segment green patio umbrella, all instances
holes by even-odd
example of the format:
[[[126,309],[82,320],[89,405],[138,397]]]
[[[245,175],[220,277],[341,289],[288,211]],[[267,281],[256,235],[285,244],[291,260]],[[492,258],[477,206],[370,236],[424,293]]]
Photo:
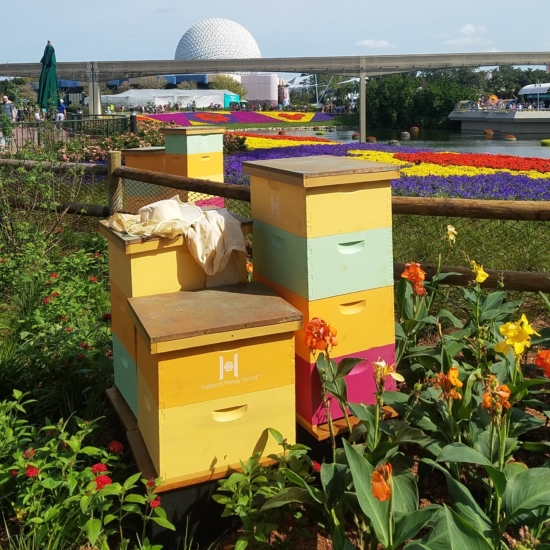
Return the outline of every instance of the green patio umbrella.
[[[41,108],[46,108],[50,109],[57,106],[59,97],[56,67],[56,60],[55,51],[49,40],[48,42],[41,60],[42,68],[39,81],[38,99],[38,103]]]

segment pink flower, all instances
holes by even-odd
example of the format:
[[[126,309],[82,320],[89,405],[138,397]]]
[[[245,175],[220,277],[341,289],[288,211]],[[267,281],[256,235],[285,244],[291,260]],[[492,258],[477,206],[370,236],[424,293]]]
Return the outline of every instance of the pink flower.
[[[312,461],[312,467],[315,472],[320,472],[321,470],[321,464],[315,461]]]
[[[17,477],[18,473],[17,470],[11,470],[10,473],[12,477]]]
[[[88,279],[92,282],[97,283],[98,281],[97,277],[93,276]]]
[[[25,450],[23,454],[23,458],[28,459],[32,458],[35,454],[35,450],[33,448],[29,448]]]
[[[161,506],[161,501],[160,497],[157,496],[157,497],[149,502],[150,507],[153,509],[158,507]]]

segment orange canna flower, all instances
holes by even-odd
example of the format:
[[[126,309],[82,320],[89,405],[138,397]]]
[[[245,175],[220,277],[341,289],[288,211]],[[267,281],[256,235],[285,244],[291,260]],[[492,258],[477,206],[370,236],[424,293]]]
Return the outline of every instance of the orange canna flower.
[[[251,274],[253,271],[253,262],[248,260],[247,259],[246,265],[246,269],[247,273]]]
[[[413,287],[413,291],[419,296],[427,295],[427,292],[423,284],[423,282],[425,279],[426,272],[422,270],[419,263],[406,263],[404,272],[400,276],[410,281]]]
[[[511,406],[509,399],[511,392],[508,386],[500,384],[496,376],[490,375],[485,381],[485,392],[483,393],[482,404],[482,408],[487,411],[494,418],[500,418],[501,415],[504,409],[509,409]]]
[[[448,374],[439,373],[432,379],[433,387],[442,391],[438,398],[443,397],[444,401],[449,401],[450,399],[459,400],[463,397],[456,391],[456,387],[461,388],[464,384],[458,379],[459,372],[457,367],[451,367]]]
[[[392,467],[390,463],[387,463],[376,468],[371,477],[371,490],[374,497],[381,502],[389,500],[391,493],[391,486],[390,486],[392,475]]]
[[[539,351],[535,360],[535,364],[544,371],[546,376],[550,378],[550,350],[542,350]]]
[[[337,345],[338,344],[336,328],[329,323],[315,316],[310,322],[305,325],[305,329],[306,335],[305,342],[309,349],[313,351],[324,351]]]

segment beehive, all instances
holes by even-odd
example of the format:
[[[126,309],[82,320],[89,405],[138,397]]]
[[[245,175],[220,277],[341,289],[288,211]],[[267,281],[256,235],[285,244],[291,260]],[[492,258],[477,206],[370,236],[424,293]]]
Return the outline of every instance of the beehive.
[[[268,428],[275,428],[292,442],[295,438],[294,332],[301,327],[302,314],[259,282],[191,292],[184,292],[128,299],[138,333],[137,354],[138,426],[157,473],[167,484],[220,477],[239,466],[239,462],[260,451],[265,462],[268,454],[280,452],[276,443],[268,434]]]
[[[332,352],[333,358],[358,357],[366,360],[347,376],[349,401],[372,403],[374,386],[372,362],[382,358],[389,364],[394,362],[393,260],[392,251],[391,180],[399,177],[398,166],[330,156],[305,157],[243,163],[243,171],[250,175],[252,217],[254,222],[254,277],[279,294],[304,314],[304,323],[316,316],[328,321],[338,329],[339,344]],[[298,421],[314,434],[314,427],[326,421],[321,395],[321,386],[315,367],[315,357],[306,346],[304,330],[296,334],[296,381]],[[330,413],[335,419],[344,416],[334,399]]]

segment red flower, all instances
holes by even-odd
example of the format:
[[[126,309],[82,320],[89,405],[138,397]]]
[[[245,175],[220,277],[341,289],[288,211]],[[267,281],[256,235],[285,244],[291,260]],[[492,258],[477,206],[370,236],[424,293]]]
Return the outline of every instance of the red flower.
[[[124,447],[123,444],[115,440],[112,440],[108,445],[108,449],[113,453],[122,455],[124,451]]]
[[[110,320],[112,318],[112,314],[110,313],[104,313],[106,314],[102,314],[104,315],[102,316],[104,320]]]
[[[49,302],[50,304],[51,298],[49,297],[47,297],[43,299],[43,304],[47,305]]]
[[[58,273],[51,273],[50,276],[50,278],[56,279],[60,277],[59,276]]]
[[[12,477],[17,477],[18,473],[17,470],[11,470],[10,473]]]
[[[320,472],[321,470],[321,464],[315,461],[312,461],[312,467],[315,472]]]
[[[35,450],[33,448],[29,448],[25,450],[23,454],[23,458],[28,459],[32,458],[35,454]]]
[[[161,501],[160,497],[157,496],[157,497],[149,502],[150,507],[153,509],[158,507],[161,506]]]
[[[108,471],[108,470],[107,466],[103,463],[96,463],[98,464],[94,464],[91,468],[92,473],[96,475],[100,473]]]
[[[150,478],[147,482],[146,486],[148,487],[146,488],[152,488],[156,486],[156,483],[154,478]]]
[[[87,342],[83,342],[81,345],[81,346],[83,349],[87,349],[88,347],[88,346]]]
[[[97,277],[93,276],[91,277],[90,277],[89,281],[90,279],[90,281],[95,283],[99,281],[98,280]]]
[[[98,252],[96,252],[95,254],[94,252],[94,257],[98,258],[99,257],[102,255]]]
[[[63,322],[67,321],[67,317],[66,316],[62,316],[58,319],[62,322]]]
[[[69,332],[73,331],[73,328],[71,327],[67,327],[65,330],[65,332]]]
[[[112,484],[112,482],[111,478],[105,475],[100,475],[95,478],[96,489],[99,490],[103,489],[106,486]]]
[[[39,475],[40,471],[38,468],[28,465],[25,472],[26,477],[31,478],[37,477]]]
[[[55,298],[59,296],[59,292],[55,291],[54,291],[51,296],[54,298]]]
[[[78,354],[76,357],[77,360],[85,360],[86,358],[87,357],[83,354]]]

